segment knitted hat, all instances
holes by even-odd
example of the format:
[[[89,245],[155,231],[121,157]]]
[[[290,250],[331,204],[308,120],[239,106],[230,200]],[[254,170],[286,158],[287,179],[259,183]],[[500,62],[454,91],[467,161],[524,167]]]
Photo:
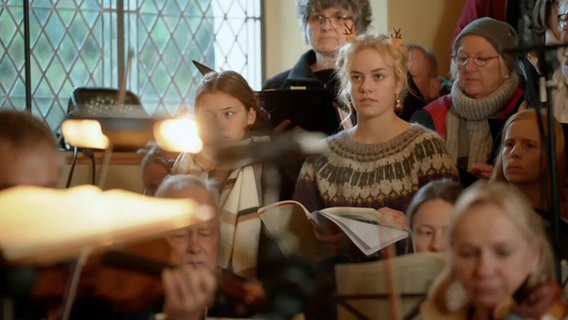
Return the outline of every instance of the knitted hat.
[[[461,31],[455,40],[453,46],[453,53],[455,54],[458,48],[460,42],[465,36],[472,35],[476,35],[482,37],[492,44],[492,45],[505,60],[509,68],[513,65],[515,57],[511,54],[505,54],[501,51],[508,49],[515,48],[518,44],[518,36],[516,31],[512,26],[505,22],[488,17],[482,17],[471,22]]]

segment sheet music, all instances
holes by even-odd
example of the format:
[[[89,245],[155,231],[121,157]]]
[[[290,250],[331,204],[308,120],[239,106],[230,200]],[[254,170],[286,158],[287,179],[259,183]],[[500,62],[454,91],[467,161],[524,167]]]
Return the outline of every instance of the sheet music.
[[[351,240],[366,256],[371,255],[389,245],[408,237],[408,232],[404,230],[380,225],[356,220],[352,218],[347,218],[324,211],[314,211],[311,215],[313,220],[317,222],[319,225],[323,225],[322,217],[334,222]],[[336,211],[342,208],[334,208]]]

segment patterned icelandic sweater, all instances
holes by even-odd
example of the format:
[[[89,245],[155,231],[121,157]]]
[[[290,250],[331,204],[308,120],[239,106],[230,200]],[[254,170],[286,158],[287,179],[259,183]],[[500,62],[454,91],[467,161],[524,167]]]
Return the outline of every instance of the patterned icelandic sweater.
[[[309,211],[330,207],[347,206],[380,208],[387,207],[404,212],[412,197],[420,187],[432,180],[447,177],[457,180],[457,172],[452,160],[447,154],[443,141],[438,134],[419,125],[414,125],[400,135],[382,144],[361,144],[351,139],[349,131],[344,131],[328,138],[329,151],[324,154],[308,158],[302,168],[296,186],[293,198],[305,205]]]

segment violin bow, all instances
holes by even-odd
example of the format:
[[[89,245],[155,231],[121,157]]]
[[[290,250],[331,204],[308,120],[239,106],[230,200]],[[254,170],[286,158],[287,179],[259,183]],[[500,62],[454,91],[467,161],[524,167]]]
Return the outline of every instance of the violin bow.
[[[131,47],[128,52],[127,61],[127,66],[124,72],[118,94],[115,103],[117,108],[123,108],[126,98],[126,90],[128,78],[131,68],[134,55],[134,51]],[[105,151],[98,178],[97,185],[102,189],[106,180],[107,175],[113,148],[112,143]]]

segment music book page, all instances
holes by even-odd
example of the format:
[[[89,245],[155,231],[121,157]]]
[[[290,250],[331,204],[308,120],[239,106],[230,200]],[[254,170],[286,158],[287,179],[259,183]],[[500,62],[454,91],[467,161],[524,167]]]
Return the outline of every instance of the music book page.
[[[315,211],[310,213],[301,203],[291,200],[286,200],[261,208],[259,214],[268,231],[277,235],[286,235],[278,237],[287,251],[297,250],[302,251],[307,251],[309,256],[317,257],[317,253],[322,247],[321,241],[317,240],[313,234],[312,224],[324,234],[331,232],[329,223],[335,224],[366,256],[370,255],[391,244],[408,237],[408,232],[404,230],[379,224],[382,215],[376,210],[371,208],[347,207],[333,207]],[[326,252],[323,256],[330,255]]]
[[[380,225],[377,218],[380,213],[373,209],[349,207],[348,208],[336,207],[312,212],[312,219],[317,221],[323,218],[334,222],[351,240],[364,254],[368,256],[373,254],[391,244],[408,237],[408,232],[397,228]],[[320,221],[319,225],[323,224]]]
[[[0,193],[0,248],[2,256],[5,260],[20,263],[49,263],[75,256],[83,249],[113,245],[119,243],[162,235],[169,231],[187,226],[197,221],[195,213],[197,208],[194,202],[190,200],[152,198],[128,191],[118,190],[103,191],[97,187],[88,185],[61,190],[24,186],[7,189]]]

